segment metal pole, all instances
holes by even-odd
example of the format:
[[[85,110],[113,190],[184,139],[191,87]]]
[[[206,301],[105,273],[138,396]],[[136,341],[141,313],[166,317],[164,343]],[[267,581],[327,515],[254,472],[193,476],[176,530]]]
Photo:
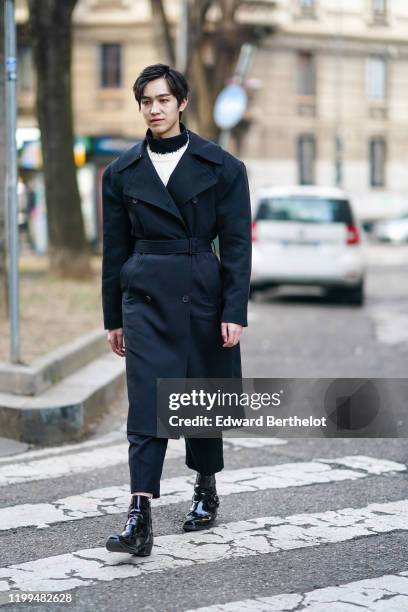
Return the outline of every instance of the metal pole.
[[[187,0],[182,0],[181,9],[181,15],[180,20],[178,26],[178,34],[176,44],[176,69],[181,72],[184,73],[187,67],[188,51],[188,15],[189,9]]]
[[[9,263],[8,267],[10,334],[10,359],[12,363],[21,363],[20,354],[19,297],[19,246],[18,223],[17,190],[17,161],[16,138],[16,90],[17,72],[16,49],[16,30],[14,12],[14,0],[5,0],[5,31],[6,89],[6,135],[7,151],[6,174],[7,212],[7,231]]]
[[[335,185],[341,188],[343,181],[343,144],[342,139],[343,135],[342,124],[342,119],[343,71],[343,45],[342,0],[337,0],[336,9],[336,21],[335,56],[335,69],[334,86],[335,90],[334,94],[335,114],[334,145],[334,165]]]
[[[254,45],[246,43],[241,46],[239,57],[235,69],[233,79],[234,83],[242,84],[250,68],[255,49]],[[225,149],[228,149],[228,146],[231,134],[231,129],[224,129],[219,132],[218,144]]]

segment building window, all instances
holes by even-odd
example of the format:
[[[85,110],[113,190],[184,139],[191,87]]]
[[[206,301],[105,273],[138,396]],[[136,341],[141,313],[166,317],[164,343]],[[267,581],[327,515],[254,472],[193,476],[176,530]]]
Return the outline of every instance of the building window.
[[[375,20],[383,20],[386,18],[387,14],[387,0],[372,0],[372,11],[374,19]]]
[[[367,71],[366,75],[367,81],[367,95],[369,99],[376,100],[384,100],[386,96],[386,62],[384,58],[379,56],[372,56],[367,59]]]
[[[386,148],[386,143],[384,138],[380,137],[375,137],[370,140],[369,146],[370,166],[370,183],[371,187],[385,187]]]
[[[310,96],[315,95],[316,87],[316,80],[315,57],[313,53],[305,51],[302,51],[297,54],[297,95]]]
[[[121,45],[118,43],[104,43],[100,45],[101,67],[101,73],[100,77],[101,87],[106,88],[117,88],[121,87],[122,74],[121,65]]]
[[[313,134],[303,134],[298,137],[297,146],[298,174],[299,185],[312,185],[315,181],[315,165],[316,149],[315,138]]]
[[[17,55],[18,61],[18,75],[17,84],[20,90],[26,92],[32,91],[34,88],[34,72],[32,50],[31,46],[25,44],[18,47]]]
[[[306,17],[310,16],[314,17],[315,16],[316,8],[316,0],[299,0],[300,8],[301,15]]]

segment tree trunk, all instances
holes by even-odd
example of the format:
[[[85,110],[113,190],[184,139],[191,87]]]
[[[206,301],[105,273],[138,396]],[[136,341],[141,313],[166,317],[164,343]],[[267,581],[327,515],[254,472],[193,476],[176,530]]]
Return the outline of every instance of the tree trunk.
[[[162,62],[167,63],[173,66],[175,62],[175,51],[170,29],[163,3],[163,0],[151,0],[150,4],[152,16],[153,30],[160,53],[162,56]]]
[[[30,33],[37,76],[37,111],[41,137],[47,209],[50,269],[52,273],[61,277],[86,278],[90,276],[90,251],[86,241],[73,152],[73,126],[71,88],[71,71],[72,13],[77,0],[29,0],[30,18]]]
[[[8,296],[7,289],[6,241],[5,213],[6,209],[5,185],[6,163],[6,135],[5,122],[3,113],[0,123],[0,223],[0,318],[4,320],[7,316],[7,298]],[[0,73],[0,107],[5,108],[5,100],[4,47],[4,2],[0,2],[0,64],[1,68]]]
[[[217,96],[226,83],[227,79],[231,77],[242,40],[239,24],[234,21],[234,14],[240,2],[236,0],[219,0],[218,4],[222,17],[219,22],[208,27],[207,12],[212,3],[208,0],[182,0],[186,5],[188,20],[187,66],[185,73],[191,87],[191,91],[189,104],[183,114],[190,120],[190,125],[204,137],[215,140],[219,137],[219,130],[214,122],[213,115],[214,104]],[[175,57],[174,45],[165,13],[162,0],[150,0],[152,15],[152,26],[156,40],[166,40],[166,52],[161,61],[169,61]],[[213,60],[208,61],[208,50],[212,50]]]

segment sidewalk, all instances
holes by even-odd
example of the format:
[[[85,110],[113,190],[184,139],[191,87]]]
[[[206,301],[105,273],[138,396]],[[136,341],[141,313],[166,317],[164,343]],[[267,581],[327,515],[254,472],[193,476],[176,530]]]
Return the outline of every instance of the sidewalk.
[[[23,255],[20,259],[20,317],[21,357],[24,364],[29,364],[34,360],[63,345],[68,343],[97,328],[103,329],[103,323],[101,301],[100,258],[95,256],[92,260],[93,276],[91,281],[86,281],[51,278],[48,274],[48,264],[47,257],[35,255]],[[9,360],[9,343],[10,326],[8,320],[0,321],[0,334],[3,339],[0,348],[0,362]]]

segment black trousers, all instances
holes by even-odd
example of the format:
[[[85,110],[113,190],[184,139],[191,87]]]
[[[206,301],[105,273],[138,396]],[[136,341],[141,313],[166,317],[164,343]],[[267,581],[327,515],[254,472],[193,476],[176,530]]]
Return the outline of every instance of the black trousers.
[[[132,434],[128,433],[127,438],[129,442],[129,462],[131,494],[138,491],[152,493],[154,498],[160,497],[160,481],[168,442],[168,438],[160,438],[139,434]],[[185,462],[188,467],[204,475],[210,475],[222,470],[224,466],[223,457],[223,438],[185,438],[186,456]]]

